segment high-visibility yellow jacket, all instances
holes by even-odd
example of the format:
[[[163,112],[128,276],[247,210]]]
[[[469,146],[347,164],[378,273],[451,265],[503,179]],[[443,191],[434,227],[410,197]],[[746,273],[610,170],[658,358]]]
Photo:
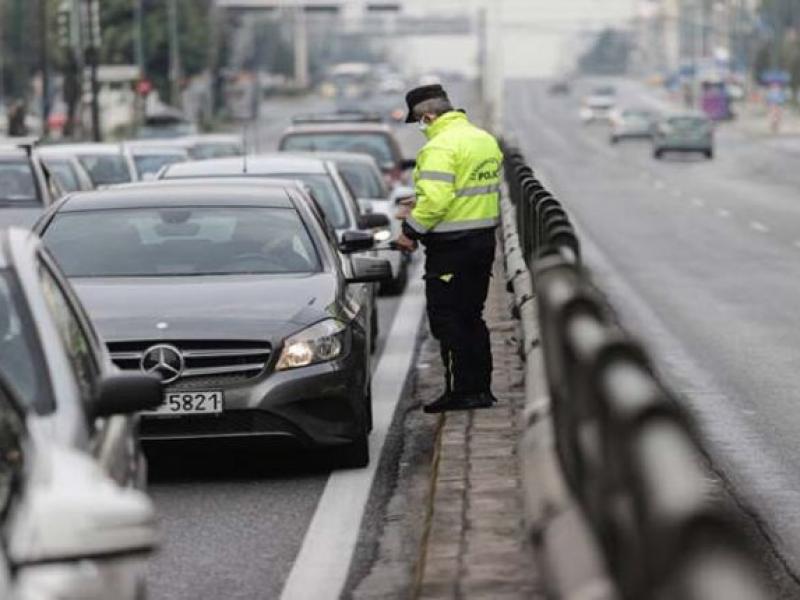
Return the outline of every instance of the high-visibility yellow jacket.
[[[496,227],[499,222],[500,173],[503,157],[497,142],[493,136],[470,123],[463,111],[452,111],[438,117],[425,132],[429,140],[419,153],[414,174],[416,205],[403,225],[404,233],[412,239],[430,240],[458,232],[478,231]]]

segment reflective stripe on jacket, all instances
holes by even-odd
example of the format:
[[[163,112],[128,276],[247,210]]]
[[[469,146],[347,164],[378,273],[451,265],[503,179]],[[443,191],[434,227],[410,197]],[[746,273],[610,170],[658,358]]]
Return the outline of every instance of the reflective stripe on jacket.
[[[453,111],[438,117],[425,133],[429,140],[419,154],[414,175],[416,198],[416,205],[403,225],[404,234],[413,239],[433,238],[437,235],[483,229],[495,227],[499,222],[500,173],[503,157],[495,138],[488,133],[470,123],[463,112]]]

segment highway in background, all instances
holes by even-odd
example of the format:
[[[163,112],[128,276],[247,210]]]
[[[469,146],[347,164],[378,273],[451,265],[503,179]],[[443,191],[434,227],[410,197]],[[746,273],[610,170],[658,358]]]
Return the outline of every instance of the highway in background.
[[[626,142],[611,147],[605,125],[582,126],[578,119],[579,97],[592,87],[584,81],[570,97],[549,97],[545,83],[516,80],[507,88],[509,126],[532,163],[574,215],[584,242],[585,259],[630,328],[653,349],[657,364],[685,403],[697,417],[715,463],[743,505],[757,513],[757,521],[794,573],[800,573],[800,407],[796,379],[800,362],[800,330],[796,326],[797,308],[800,304],[800,204],[797,197],[800,173],[796,166],[797,140],[774,141],[750,137],[728,123],[717,131],[717,160],[685,155],[654,161],[648,142]],[[660,105],[640,85],[619,81],[621,106]]]

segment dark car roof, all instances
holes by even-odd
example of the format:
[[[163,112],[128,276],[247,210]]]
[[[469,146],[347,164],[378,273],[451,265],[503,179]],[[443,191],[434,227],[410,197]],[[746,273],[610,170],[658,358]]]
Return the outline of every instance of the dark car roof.
[[[392,128],[385,124],[380,123],[346,122],[337,122],[335,123],[308,123],[296,124],[286,129],[283,135],[286,136],[294,134],[317,134],[347,132],[360,133],[380,133],[392,136],[393,132]]]
[[[353,164],[355,163],[371,165],[379,169],[380,168],[375,158],[368,154],[347,152],[341,151],[336,152],[332,151],[325,151],[321,152],[302,152],[292,153],[296,156],[318,157],[319,159],[328,160],[335,163],[346,163]]]
[[[274,153],[247,157],[234,157],[179,163],[168,166],[162,175],[165,179],[216,176],[262,176],[280,174],[326,174],[326,160],[308,155],[297,155],[290,153]]]
[[[72,212],[116,208],[126,208],[233,205],[240,206],[253,206],[275,208],[294,208],[294,204],[283,186],[266,186],[259,184],[244,185],[242,184],[232,185],[205,180],[182,182],[179,186],[171,182],[161,185],[157,182],[146,184],[134,184],[90,192],[76,193],[68,197],[60,206],[59,212]]]

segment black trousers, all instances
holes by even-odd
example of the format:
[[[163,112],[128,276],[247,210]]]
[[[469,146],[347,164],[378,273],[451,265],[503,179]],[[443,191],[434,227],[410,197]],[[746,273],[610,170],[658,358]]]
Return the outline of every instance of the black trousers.
[[[491,348],[488,329],[483,319],[483,311],[488,291],[495,251],[495,230],[484,230],[479,232],[472,232],[461,237],[426,245],[426,259],[425,270],[427,311],[432,334],[440,343],[445,372],[447,393],[466,394],[490,391],[492,364]]]

